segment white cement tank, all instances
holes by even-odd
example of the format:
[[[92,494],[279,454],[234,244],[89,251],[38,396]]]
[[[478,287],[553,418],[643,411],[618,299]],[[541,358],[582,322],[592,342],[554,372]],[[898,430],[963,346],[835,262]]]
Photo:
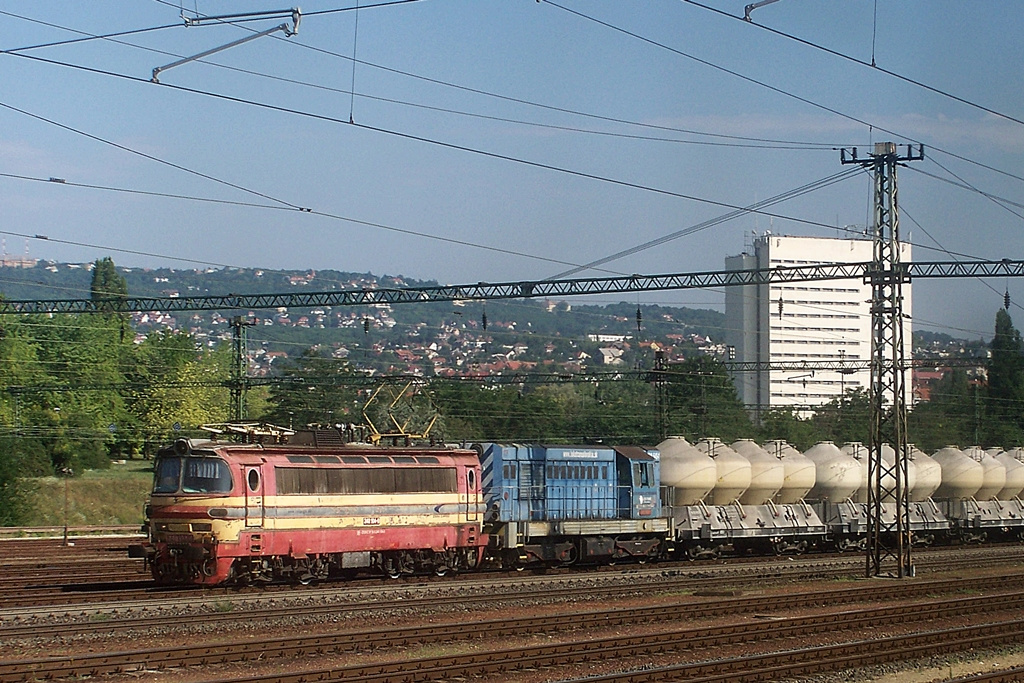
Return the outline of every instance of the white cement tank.
[[[933,495],[934,498],[942,500],[958,500],[974,496],[984,483],[984,472],[982,464],[968,457],[954,445],[948,445],[932,455],[932,459],[936,461],[941,467],[941,484]]]
[[[816,473],[815,485],[809,493],[807,498],[819,500],[828,500],[834,503],[839,503],[853,496],[861,485],[862,476],[860,464],[851,456],[843,452],[831,441],[819,442],[803,454],[815,463]]]
[[[714,488],[711,493],[711,502],[715,505],[727,505],[738,499],[751,484],[751,466],[748,460],[734,451],[717,438],[709,438],[700,441],[695,446],[698,450],[714,459],[717,472],[717,480]]]
[[[656,447],[660,452],[660,466],[662,485],[674,487],[673,503],[678,506],[694,505],[700,502],[715,486],[717,479],[717,468],[714,460],[698,450],[682,437],[669,437]]]
[[[999,493],[1006,485],[1006,469],[1000,462],[976,445],[963,450],[965,455],[980,463],[983,468],[983,483],[981,487],[974,495],[977,500],[984,501],[996,498]]]
[[[782,463],[784,470],[784,484],[774,498],[774,502],[782,504],[793,504],[803,499],[814,486],[816,479],[815,466],[813,462],[784,440],[767,441],[762,447],[768,454],[776,458]]]
[[[1016,497],[1019,497],[1024,488],[1024,464],[1010,453],[1002,451],[1002,449],[988,449],[989,454],[993,456],[997,461],[1005,467],[1006,473],[1006,483],[1004,487],[997,495],[997,500],[1011,500]],[[995,454],[991,451],[997,451]]]
[[[868,467],[869,449],[861,442],[847,442],[840,450],[856,460],[858,468],[858,472],[859,482],[856,491],[851,495],[851,499],[855,502],[860,503],[868,503]]]
[[[770,455],[753,441],[748,439],[743,439],[732,443],[731,448],[750,462],[751,468],[751,484],[739,499],[742,504],[749,505],[760,505],[773,498],[784,485],[784,466],[780,460]]]
[[[942,480],[942,473],[941,466],[932,458],[914,446],[910,445],[911,457],[915,463],[917,475],[916,486],[910,490],[910,500],[916,502],[924,501],[931,497],[941,484]]]

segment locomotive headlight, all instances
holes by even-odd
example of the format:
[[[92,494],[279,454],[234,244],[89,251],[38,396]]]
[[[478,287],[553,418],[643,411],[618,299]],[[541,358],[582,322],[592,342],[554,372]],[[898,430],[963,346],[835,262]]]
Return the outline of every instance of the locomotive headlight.
[[[222,507],[220,508],[212,508],[208,509],[207,513],[210,518],[217,519],[228,519],[228,510]]]
[[[194,532],[208,532],[212,531],[212,524],[208,523],[192,522],[191,525],[191,530]]]

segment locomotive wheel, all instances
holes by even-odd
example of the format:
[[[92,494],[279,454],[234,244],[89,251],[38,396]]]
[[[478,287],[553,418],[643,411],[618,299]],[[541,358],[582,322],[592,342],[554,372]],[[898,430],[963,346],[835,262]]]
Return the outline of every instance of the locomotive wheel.
[[[478,561],[478,555],[476,549],[472,549],[464,551],[464,565],[466,568],[471,570],[476,568]]]
[[[382,568],[387,577],[394,580],[400,578],[402,574],[401,566],[400,566],[398,558],[389,556],[384,558]]]

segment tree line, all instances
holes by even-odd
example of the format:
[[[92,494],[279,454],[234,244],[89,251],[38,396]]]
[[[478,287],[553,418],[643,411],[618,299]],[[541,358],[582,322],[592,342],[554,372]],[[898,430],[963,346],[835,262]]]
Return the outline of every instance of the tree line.
[[[230,343],[214,348],[201,346],[186,332],[162,331],[138,340],[126,316],[111,311],[110,300],[128,295],[125,282],[108,257],[94,263],[90,294],[97,310],[93,314],[8,316],[0,318],[0,525],[13,525],[24,519],[30,500],[29,477],[74,476],[86,469],[108,468],[113,459],[148,457],[161,445],[179,436],[200,436],[197,426],[228,420],[232,361]],[[664,434],[685,436],[692,441],[709,435],[724,439],[784,439],[803,450],[820,441],[867,441],[871,406],[864,391],[849,391],[805,417],[795,410],[770,410],[753,421],[721,363],[705,356],[673,364],[661,372],[598,380],[543,382],[527,377],[510,384],[437,378],[426,380],[408,407],[390,407],[391,415],[404,408],[400,423],[431,424],[432,435],[449,442],[481,440],[561,443],[656,444]],[[928,452],[949,444],[1011,447],[1024,443],[1024,358],[1021,338],[1006,310],[998,311],[986,366],[987,379],[971,379],[961,370],[953,370],[934,386],[930,400],[913,406],[908,420],[909,439]],[[315,346],[290,361],[268,385],[248,391],[248,418],[287,427],[371,421],[387,430],[389,401],[379,402],[364,416],[374,381],[360,368]],[[654,367],[654,358],[641,358],[644,367]]]

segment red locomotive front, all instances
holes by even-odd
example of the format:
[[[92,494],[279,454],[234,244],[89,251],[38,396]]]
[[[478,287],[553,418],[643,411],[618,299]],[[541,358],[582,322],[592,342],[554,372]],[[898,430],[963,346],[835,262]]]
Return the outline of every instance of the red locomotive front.
[[[227,581],[308,581],[357,570],[378,571],[393,577],[420,571],[444,572],[477,567],[488,538],[481,532],[483,505],[481,498],[479,461],[473,451],[444,448],[390,448],[359,444],[319,447],[296,445],[231,444],[181,439],[157,454],[153,491],[147,509],[150,544],[134,551],[147,557],[157,582],[215,584]]]

